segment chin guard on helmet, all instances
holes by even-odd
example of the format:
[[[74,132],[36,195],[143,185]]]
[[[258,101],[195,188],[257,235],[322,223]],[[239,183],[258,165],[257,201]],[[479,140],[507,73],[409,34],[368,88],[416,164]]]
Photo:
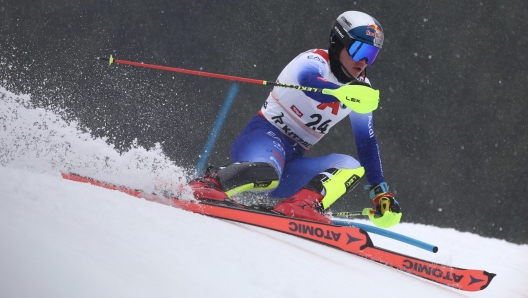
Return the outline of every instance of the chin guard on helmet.
[[[354,80],[353,76],[347,72],[345,74],[344,68],[340,60],[339,56],[341,51],[344,47],[343,44],[338,41],[333,41],[335,42],[331,42],[329,49],[329,54],[330,66],[331,70],[334,75],[338,80],[340,82],[344,84],[348,83]]]

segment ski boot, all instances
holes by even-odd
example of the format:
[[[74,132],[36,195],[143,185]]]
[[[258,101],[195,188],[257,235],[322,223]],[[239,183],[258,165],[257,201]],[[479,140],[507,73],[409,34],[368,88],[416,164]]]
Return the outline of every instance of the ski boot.
[[[228,195],[223,191],[219,180],[217,176],[217,172],[214,167],[210,167],[206,169],[206,173],[203,177],[199,177],[192,180],[189,184],[193,192],[194,198],[200,200],[212,200],[223,201],[228,198]]]
[[[290,217],[303,219],[325,223],[332,224],[331,220],[322,214],[323,210],[322,203],[321,203],[324,196],[320,193],[314,190],[304,187],[291,197],[284,200],[277,204],[273,210],[273,211],[278,212]]]

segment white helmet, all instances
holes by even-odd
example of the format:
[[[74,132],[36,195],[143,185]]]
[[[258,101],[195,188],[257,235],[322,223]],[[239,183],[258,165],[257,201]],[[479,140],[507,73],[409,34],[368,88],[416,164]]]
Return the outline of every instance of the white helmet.
[[[346,48],[352,58],[357,61],[364,59],[366,59],[369,66],[373,63],[383,44],[384,38],[383,30],[379,22],[368,14],[357,11],[348,11],[341,14],[335,21],[332,27],[330,38],[331,46],[338,42]]]

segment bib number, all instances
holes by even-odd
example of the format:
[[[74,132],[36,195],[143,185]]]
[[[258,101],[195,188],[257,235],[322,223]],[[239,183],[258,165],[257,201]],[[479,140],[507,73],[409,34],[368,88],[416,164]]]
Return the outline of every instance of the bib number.
[[[331,120],[327,120],[321,123],[320,123],[322,119],[322,115],[318,114],[313,114],[309,117],[315,120],[313,121],[305,124],[305,125],[311,128],[313,129],[311,130],[316,130],[324,134],[328,129],[328,125],[333,121]]]

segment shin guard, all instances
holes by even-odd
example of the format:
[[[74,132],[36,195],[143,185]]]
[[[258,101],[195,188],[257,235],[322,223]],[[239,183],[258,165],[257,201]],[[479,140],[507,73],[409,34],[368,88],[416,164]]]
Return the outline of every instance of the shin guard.
[[[247,191],[268,191],[277,187],[279,182],[279,176],[276,169],[270,164],[266,162],[237,162],[221,168],[217,172],[217,176],[223,189],[228,196],[231,197],[236,194]]]
[[[353,189],[364,175],[365,171],[363,167],[361,167],[354,169],[339,169],[331,168],[315,176],[305,187],[319,192],[324,194],[324,197],[321,202],[324,210],[328,208],[343,195]]]

